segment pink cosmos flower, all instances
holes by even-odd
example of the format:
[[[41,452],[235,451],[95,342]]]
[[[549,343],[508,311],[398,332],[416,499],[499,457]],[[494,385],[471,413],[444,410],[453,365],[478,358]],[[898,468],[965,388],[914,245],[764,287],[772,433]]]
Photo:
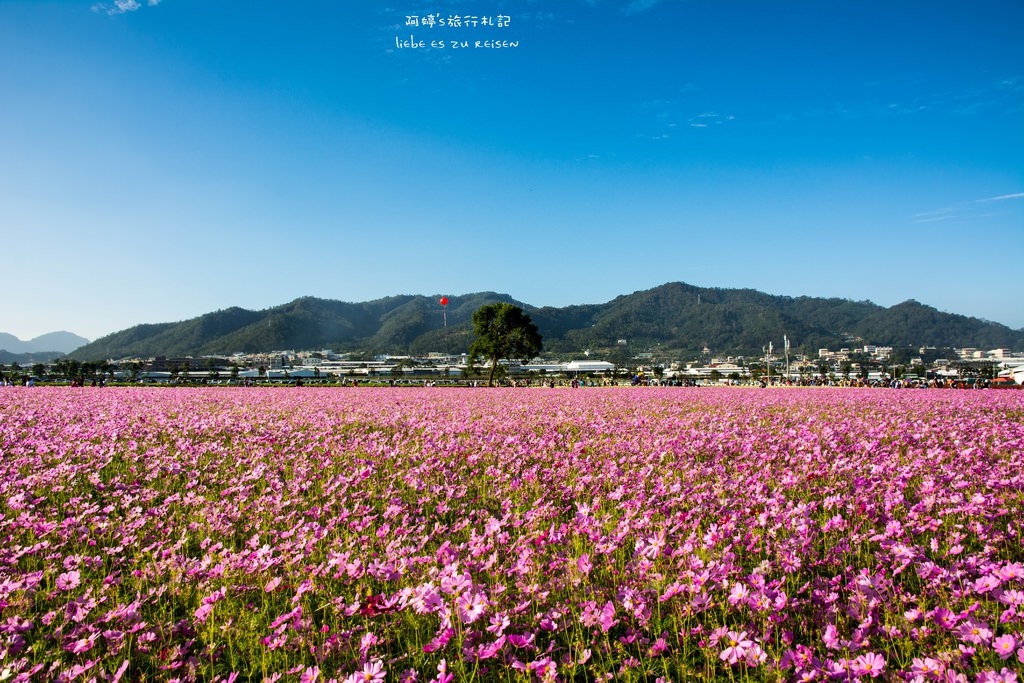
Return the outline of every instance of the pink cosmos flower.
[[[942,673],[944,666],[941,661],[931,658],[914,658],[912,662],[911,673],[921,677],[936,678]]]
[[[832,624],[827,624],[822,640],[828,649],[840,649],[840,644],[836,627]]]
[[[664,637],[659,637],[649,649],[648,654],[650,656],[658,656],[667,650],[668,646],[667,642]]]
[[[957,629],[957,635],[966,642],[978,644],[985,643],[992,639],[993,633],[986,623],[974,618],[971,618]]]
[[[791,665],[799,670],[815,669],[819,663],[812,650],[805,645],[799,644],[793,649],[787,651],[780,668],[786,668]]]
[[[204,623],[214,609],[212,604],[204,604],[195,610],[194,615],[197,622]]]
[[[89,651],[92,647],[95,641],[101,634],[97,632],[86,638],[77,639],[64,648],[74,654],[80,654]]]
[[[57,590],[66,591],[72,590],[80,584],[80,572],[76,570],[62,573],[58,576],[56,582]]]
[[[855,675],[869,675],[873,678],[879,676],[883,671],[886,664],[884,657],[876,653],[867,653],[856,658],[853,663],[853,667]]]
[[[129,660],[126,658],[115,672],[113,677],[110,683],[119,683],[119,682],[127,669],[129,665]]]
[[[484,613],[487,607],[487,602],[485,597],[479,592],[475,592],[471,594],[464,593],[458,596],[456,603],[457,614],[462,622],[466,623],[472,623],[479,619]]]
[[[730,604],[735,605],[744,602],[749,595],[749,589],[741,583],[735,583],[732,588],[728,600]]]
[[[313,581],[306,579],[308,580],[303,581],[298,588],[296,594],[292,599],[293,602],[297,602],[301,597],[305,593],[310,591],[313,587]]]
[[[1016,642],[1013,636],[1009,634],[1006,634],[997,638],[993,642],[993,647],[1001,659],[1005,660],[1014,654],[1014,649],[1016,646]]]
[[[479,647],[477,654],[478,658],[482,660],[491,658],[500,652],[506,642],[507,638],[503,635],[493,642]]]
[[[950,629],[954,628],[958,620],[956,616],[948,609],[944,608],[940,608],[933,611],[931,614],[936,623],[943,628]]]
[[[1014,563],[1008,563],[996,572],[997,576],[1004,581],[1010,581],[1024,579],[1024,565],[1015,561]]]
[[[438,672],[438,676],[430,683],[450,683],[454,678],[454,674],[448,673],[446,660],[442,659],[437,668]]]
[[[753,645],[753,641],[747,639],[747,632],[743,631],[739,633],[730,630],[725,636],[724,640],[726,647],[719,655],[720,659],[727,662],[731,665],[735,664],[744,657],[746,650]]]
[[[852,665],[852,661],[844,658],[841,658],[835,661],[826,661],[826,670],[830,677],[840,679],[849,680],[851,676]]]
[[[999,586],[1001,582],[997,576],[987,575],[981,577],[975,581],[973,587],[976,592],[983,594],[993,590]]]
[[[276,589],[280,585],[283,580],[279,577],[275,577],[268,581],[264,588],[265,592],[269,593]]]
[[[359,648],[361,655],[365,657],[371,648],[379,644],[379,638],[373,633],[368,631],[361,637]]]
[[[1017,683],[1018,679],[1016,673],[1004,667],[1000,672],[995,672],[994,670],[984,671],[978,674],[976,679],[976,683]]]
[[[386,671],[381,660],[375,660],[364,664],[362,671],[354,674],[356,680],[352,683],[380,683],[385,680]]]
[[[439,634],[426,645],[423,646],[423,652],[428,653],[443,649],[448,643],[454,634],[454,629],[448,628]]]
[[[552,681],[557,674],[557,663],[549,657],[542,658],[530,663],[528,668],[534,672],[542,681]]]
[[[614,619],[615,611],[614,605],[611,601],[607,601],[601,611],[599,617],[599,623],[603,632],[608,632],[620,620]]]
[[[486,629],[487,631],[492,633],[496,636],[501,636],[511,623],[509,617],[503,613],[490,616],[490,624]]]
[[[1024,592],[1016,589],[1010,589],[1003,592],[999,597],[999,601],[1005,604],[1015,606],[1024,606]]]
[[[748,648],[744,654],[744,659],[747,666],[754,667],[764,663],[767,659],[767,652],[766,654],[756,642],[750,647]]]

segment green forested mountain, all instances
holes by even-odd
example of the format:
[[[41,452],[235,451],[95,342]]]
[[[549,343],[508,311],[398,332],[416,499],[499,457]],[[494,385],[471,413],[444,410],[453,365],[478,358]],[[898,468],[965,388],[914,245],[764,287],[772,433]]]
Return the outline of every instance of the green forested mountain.
[[[672,283],[622,296],[603,304],[536,308],[493,291],[449,297],[446,329],[437,296],[402,295],[357,304],[307,297],[261,311],[230,308],[181,322],[137,326],[107,336],[74,351],[69,357],[86,360],[132,357],[202,355],[294,349],[327,349],[368,353],[421,354],[431,351],[464,352],[471,342],[470,321],[473,312],[482,305],[504,300],[524,307],[541,330],[546,351],[571,353],[621,348],[620,339],[631,350],[657,349],[662,352],[696,353],[706,346],[716,353],[758,354],[769,339],[780,345],[783,333],[789,336],[795,348],[814,353],[820,347],[838,348],[859,342],[893,346],[943,346],[1024,349],[1024,332],[991,322],[942,312],[912,300],[887,308],[866,301],[776,296],[752,290],[702,288],[680,283]]]

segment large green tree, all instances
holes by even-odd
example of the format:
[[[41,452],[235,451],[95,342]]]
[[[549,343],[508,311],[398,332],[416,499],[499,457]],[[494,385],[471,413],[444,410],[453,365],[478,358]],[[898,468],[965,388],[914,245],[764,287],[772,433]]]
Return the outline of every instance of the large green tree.
[[[492,386],[499,360],[504,359],[513,359],[528,360],[538,355],[542,348],[542,338],[536,326],[529,317],[521,308],[508,303],[496,303],[483,306],[472,315],[473,330],[476,337],[470,348],[470,358],[482,357],[490,360],[490,370],[488,378],[488,386]]]

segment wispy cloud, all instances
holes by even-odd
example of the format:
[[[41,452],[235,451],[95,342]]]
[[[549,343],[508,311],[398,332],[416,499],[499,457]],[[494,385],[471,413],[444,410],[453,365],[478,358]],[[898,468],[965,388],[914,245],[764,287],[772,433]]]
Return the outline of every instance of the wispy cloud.
[[[691,118],[687,121],[691,127],[702,128],[706,128],[712,125],[720,125],[726,122],[730,122],[735,120],[735,116],[731,115],[723,115],[713,111],[711,112],[705,112]]]
[[[91,7],[92,11],[109,15],[117,15],[135,11],[144,6],[139,0],[114,0],[113,4],[107,3],[96,3]],[[146,0],[145,5],[151,7],[157,6],[162,0]]]
[[[641,102],[637,105],[640,116],[646,120],[645,130],[639,133],[638,137],[649,139],[667,139],[685,127],[703,129],[730,124],[737,119],[733,114],[723,114],[716,111],[706,110],[696,114],[683,112],[683,105],[678,101],[667,99],[658,99]]]
[[[997,196],[976,201],[980,202],[991,202],[1008,200],[1013,199],[1024,198],[1024,192],[1010,194]]]
[[[879,120],[928,114],[962,118],[982,116],[996,111],[1002,115],[1024,111],[1024,75],[1009,75],[970,87],[951,89],[933,81],[929,81],[919,74],[898,74],[885,79],[861,83],[861,100],[835,101],[820,106],[799,111],[781,111],[765,121],[763,125],[790,124],[822,118],[848,121],[872,119]]]
[[[1019,192],[986,198],[966,201],[935,210],[918,213],[913,215],[913,222],[917,224],[965,218],[977,219],[1003,215],[1007,212],[987,213],[978,213],[981,206],[995,202],[1024,198],[1024,192]]]
[[[622,10],[623,14],[628,16],[642,13],[647,11],[659,4],[660,0],[632,0]]]
[[[927,223],[948,220],[957,217],[957,215],[954,211],[954,209],[948,208],[930,212],[915,214],[914,219],[914,223]]]

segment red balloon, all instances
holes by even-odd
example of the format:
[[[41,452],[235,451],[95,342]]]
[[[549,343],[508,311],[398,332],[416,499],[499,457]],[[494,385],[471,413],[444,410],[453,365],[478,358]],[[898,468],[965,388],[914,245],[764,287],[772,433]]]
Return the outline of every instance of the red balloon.
[[[445,307],[448,303],[448,299],[446,297],[442,297],[440,300],[440,304]]]

